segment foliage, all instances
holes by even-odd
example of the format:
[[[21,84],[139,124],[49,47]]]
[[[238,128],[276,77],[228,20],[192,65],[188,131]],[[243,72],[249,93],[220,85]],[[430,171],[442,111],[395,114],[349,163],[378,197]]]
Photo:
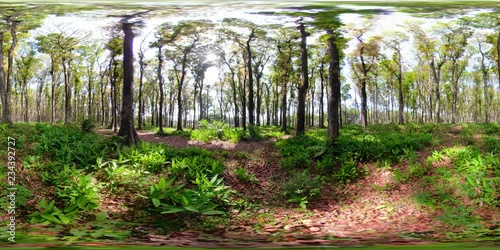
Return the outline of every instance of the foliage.
[[[246,168],[238,167],[234,169],[234,173],[237,178],[242,181],[246,182],[250,182],[254,183],[258,182],[258,181],[254,174],[252,173],[249,174]]]
[[[81,130],[85,133],[92,133],[95,127],[95,124],[93,120],[91,119],[86,119],[81,122]]]
[[[216,210],[216,208],[229,205],[230,197],[232,193],[231,189],[222,183],[223,179],[215,175],[209,180],[206,175],[199,175],[193,183],[195,187],[195,189],[184,188],[184,184],[174,184],[175,178],[166,181],[162,178],[155,184],[150,187],[149,197],[151,200],[155,208],[163,214],[178,213],[184,212],[191,213],[198,213],[204,215],[221,215],[226,214],[220,210]]]
[[[288,202],[299,203],[300,207],[305,208],[308,201],[318,198],[321,193],[321,189],[323,185],[323,181],[321,176],[312,177],[308,170],[304,170],[302,171],[292,171],[290,177],[283,185],[283,195],[288,198]]]
[[[96,134],[85,133],[75,128],[69,127],[52,126],[41,124],[35,124],[36,132],[31,138],[35,145],[32,150],[34,155],[39,155],[51,157],[56,162],[60,164],[59,169],[65,164],[75,163],[80,168],[90,169],[92,165],[96,162],[97,158],[106,156],[116,149],[119,145],[118,141],[112,138],[108,139]],[[58,171],[58,169],[51,169],[54,171]]]
[[[332,176],[333,176],[334,180],[335,180],[341,183],[346,184],[351,182],[359,177],[361,173],[360,172],[357,168],[357,165],[353,158],[344,161],[343,160],[340,168],[334,172]]]
[[[199,124],[197,129],[191,132],[191,139],[200,141],[208,143],[213,140],[228,140],[234,143],[246,140],[258,140],[262,138],[260,135],[259,130],[255,127],[250,126],[247,131],[243,130],[239,128],[233,128],[223,122],[219,121],[214,121],[210,122],[206,120],[200,120]]]
[[[64,211],[69,212],[90,212],[98,208],[100,200],[99,197],[99,193],[100,185],[96,181],[92,174],[83,174],[83,170],[78,169],[74,166],[65,165],[63,169],[56,173],[42,172],[42,179],[45,183],[50,184],[55,186],[55,196],[61,201],[62,201],[65,207]]]
[[[79,216],[77,214],[75,210],[71,211],[66,209],[65,210],[61,210],[55,206],[55,201],[48,202],[44,196],[40,202],[39,201],[38,207],[38,211],[36,211],[30,215],[31,219],[30,223],[55,224],[70,224],[74,223]]]

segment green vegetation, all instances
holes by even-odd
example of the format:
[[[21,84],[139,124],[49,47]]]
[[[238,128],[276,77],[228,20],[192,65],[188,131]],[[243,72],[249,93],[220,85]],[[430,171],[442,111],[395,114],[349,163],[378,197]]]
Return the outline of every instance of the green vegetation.
[[[371,187],[381,195],[397,192],[402,185],[414,185],[413,201],[448,229],[446,238],[471,238],[492,239],[500,235],[497,224],[476,211],[497,210],[500,206],[500,160],[498,156],[499,141],[496,134],[496,125],[475,124],[463,125],[460,133],[455,133],[449,125],[423,126],[412,124],[401,126],[370,126],[364,131],[356,125],[345,126],[337,143],[328,143],[324,129],[309,129],[306,135],[277,140],[274,144],[280,156],[277,161],[284,174],[282,179],[274,176],[259,178],[246,164],[261,164],[258,156],[241,149],[231,152],[189,147],[181,149],[162,144],[143,142],[131,147],[121,146],[119,137],[107,137],[91,132],[83,132],[81,128],[46,125],[17,124],[11,127],[1,126],[2,136],[8,134],[17,137],[19,171],[23,176],[17,184],[16,203],[24,219],[19,230],[20,239],[30,239],[22,232],[30,232],[33,225],[45,225],[61,235],[53,239],[78,240],[127,240],[137,236],[135,228],[155,217],[154,230],[165,232],[171,230],[182,230],[188,226],[212,231],[236,221],[256,220],[252,230],[259,232],[273,224],[276,218],[267,210],[269,202],[291,209],[297,208],[305,215],[323,199],[330,199],[331,191],[338,195],[344,189],[381,173],[392,173],[393,181],[381,184],[373,183]],[[277,192],[260,201],[240,194],[247,191],[257,196],[263,181],[271,182]],[[283,136],[272,127],[258,128],[262,140]],[[110,197],[123,200],[120,205],[108,211]],[[455,139],[444,146],[443,141],[451,136]],[[233,177],[232,186],[226,184],[228,175]],[[1,198],[2,207],[5,211],[6,198]],[[130,220],[127,214],[134,214],[136,219]],[[464,135],[472,135],[469,140],[463,140]],[[119,209],[126,209],[127,213],[121,213]],[[243,164],[234,166],[235,161]],[[7,152],[1,151],[4,158]],[[33,132],[25,134],[23,130]]]

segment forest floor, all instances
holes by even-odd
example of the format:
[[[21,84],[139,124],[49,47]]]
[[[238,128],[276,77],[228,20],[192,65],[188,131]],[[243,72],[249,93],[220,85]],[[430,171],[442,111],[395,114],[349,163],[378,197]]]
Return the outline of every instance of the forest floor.
[[[500,209],[477,201],[487,189],[480,189],[474,199],[470,199],[458,190],[459,186],[467,182],[466,178],[454,172],[461,157],[468,161],[467,155],[452,155],[458,153],[467,153],[471,147],[481,150],[479,158],[484,157],[485,140],[492,140],[500,151],[497,132],[488,135],[457,125],[435,127],[431,135],[437,142],[411,152],[415,157],[411,161],[404,157],[399,160],[370,160],[356,161],[356,167],[359,171],[358,177],[344,184],[331,178],[321,188],[320,197],[309,201],[306,208],[299,208],[297,203],[289,203],[283,196],[283,182],[291,178],[291,171],[282,166],[282,156],[276,142],[293,136],[287,135],[256,140],[245,140],[235,143],[219,140],[201,142],[184,135],[158,136],[154,131],[137,131],[141,141],[170,145],[174,148],[201,148],[207,150],[224,163],[224,183],[236,191],[236,199],[243,200],[245,205],[231,210],[224,216],[206,216],[200,221],[188,216],[182,226],[146,212],[150,204],[133,190],[143,188],[130,183],[124,191],[103,193],[100,199],[100,211],[107,212],[109,221],[102,226],[103,230],[120,230],[120,223],[124,223],[128,236],[115,235],[105,241],[95,235],[95,225],[90,221],[76,227],[69,225],[48,226],[39,224],[26,224],[28,237],[37,237],[15,246],[21,247],[78,245],[82,246],[133,245],[208,247],[297,247],[332,246],[413,245],[449,242],[462,242],[466,244],[479,240],[497,246],[500,233]],[[36,184],[32,191],[38,199],[55,189],[45,190],[46,186],[36,174],[30,173],[20,170],[20,179],[30,178],[30,186]],[[245,168],[252,181],[244,181],[236,175],[236,169]],[[113,136],[113,131],[99,128],[97,136]],[[56,243],[38,240],[48,236],[63,242]],[[424,171],[419,174],[411,169],[416,166]],[[26,202],[30,208],[35,206],[35,200]],[[494,154],[497,161],[495,168],[500,167],[498,154]],[[460,185],[453,186],[450,180],[458,180]],[[402,173],[408,173],[410,177],[402,178]]]
[[[209,143],[205,143],[191,140],[187,137],[173,135],[169,136],[157,136],[154,132],[138,131],[139,137],[144,141],[168,144],[176,148],[196,147],[230,152],[225,163],[228,168],[224,176],[227,184],[237,191],[240,195],[253,202],[260,202],[263,206],[256,217],[238,216],[243,211],[233,210],[230,223],[215,232],[211,241],[217,245],[231,245],[231,242],[244,242],[248,245],[257,246],[275,245],[277,241],[281,245],[317,245],[339,243],[351,245],[368,243],[405,244],[427,243],[440,240],[449,232],[459,229],[435,218],[443,214],[418,205],[413,198],[417,193],[424,191],[421,183],[415,182],[401,183],[396,181],[394,175],[390,170],[377,167],[374,162],[365,164],[365,175],[354,183],[335,185],[330,183],[323,187],[321,197],[309,203],[307,209],[282,206],[276,203],[280,187],[277,181],[286,178],[288,172],[279,166],[280,156],[274,144],[275,138],[258,141],[245,141],[237,143],[216,140]],[[426,158],[435,150],[453,146],[459,139],[461,126],[454,126],[449,130],[441,144],[427,148],[418,152],[418,162],[424,164]],[[175,233],[175,237],[159,237],[158,241],[164,239],[166,244],[170,245],[172,240],[190,245],[197,245],[206,241],[209,234],[198,232]],[[244,167],[259,180],[250,183],[240,181],[235,177],[232,170],[237,167]],[[486,209],[475,211],[476,216],[486,217],[495,222],[500,222],[500,211],[493,211]],[[446,166],[452,167],[450,161],[444,161],[432,167]],[[409,167],[401,163],[401,168]],[[186,243],[193,240],[192,244]]]

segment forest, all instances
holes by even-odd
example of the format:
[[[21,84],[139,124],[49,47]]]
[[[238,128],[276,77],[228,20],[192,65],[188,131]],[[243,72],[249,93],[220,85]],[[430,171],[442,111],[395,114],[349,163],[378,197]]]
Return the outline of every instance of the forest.
[[[0,216],[5,223],[0,226],[0,247],[19,249],[67,248],[72,249],[127,247],[141,249],[163,246],[167,249],[278,247],[353,247],[406,249],[421,248],[497,248],[500,231],[500,6],[497,1],[230,1],[99,1],[71,4],[54,1],[0,1],[0,130],[1,138],[0,155],[4,167],[1,176]]]

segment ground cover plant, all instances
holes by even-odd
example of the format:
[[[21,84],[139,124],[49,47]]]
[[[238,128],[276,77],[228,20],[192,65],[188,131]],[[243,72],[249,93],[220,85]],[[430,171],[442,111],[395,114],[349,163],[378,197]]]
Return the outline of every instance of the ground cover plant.
[[[358,213],[370,217],[369,206],[391,218],[409,208],[400,202],[413,204],[415,211],[431,221],[421,224],[428,230],[446,230],[433,236],[411,232],[414,239],[475,239],[492,240],[499,236],[498,192],[500,187],[500,160],[495,150],[499,139],[484,126],[469,127],[473,134],[481,133],[482,137],[474,136],[472,142],[465,141],[447,125],[429,127],[410,124],[406,126],[373,126],[362,132],[359,126],[350,125],[342,128],[346,137],[340,139],[338,145],[327,142],[324,129],[311,129],[303,136],[281,138],[274,142],[274,137],[251,142],[256,145],[264,143],[276,151],[276,158],[269,162],[269,150],[255,151],[260,146],[230,151],[220,151],[206,143],[207,148],[197,147],[175,148],[162,141],[155,143],[144,141],[133,147],[121,146],[119,138],[84,132],[78,127],[21,124],[4,128],[2,133],[15,134],[22,143],[19,172],[25,181],[18,182],[18,204],[22,218],[18,234],[21,242],[36,239],[29,235],[40,235],[48,240],[91,241],[141,241],[158,237],[170,242],[163,234],[193,230],[203,230],[208,235],[197,235],[202,238],[223,229],[225,237],[232,237],[233,231],[243,230],[250,235],[258,235],[269,230],[279,239],[285,239],[287,233],[322,232],[330,224],[318,225],[315,221],[331,212],[318,210],[334,204],[341,218],[359,198],[370,200],[368,208],[358,208]],[[79,143],[86,151],[68,153],[68,148],[56,146],[62,143]],[[17,133],[21,129],[37,131],[37,135]],[[444,134],[455,139],[445,142]],[[372,158],[358,157],[362,154],[370,154]],[[410,221],[413,215],[404,215]],[[411,186],[412,192],[403,191]],[[364,147],[364,143],[377,148]],[[57,236],[50,236],[51,232],[57,232]],[[397,224],[395,219],[385,219]]]

